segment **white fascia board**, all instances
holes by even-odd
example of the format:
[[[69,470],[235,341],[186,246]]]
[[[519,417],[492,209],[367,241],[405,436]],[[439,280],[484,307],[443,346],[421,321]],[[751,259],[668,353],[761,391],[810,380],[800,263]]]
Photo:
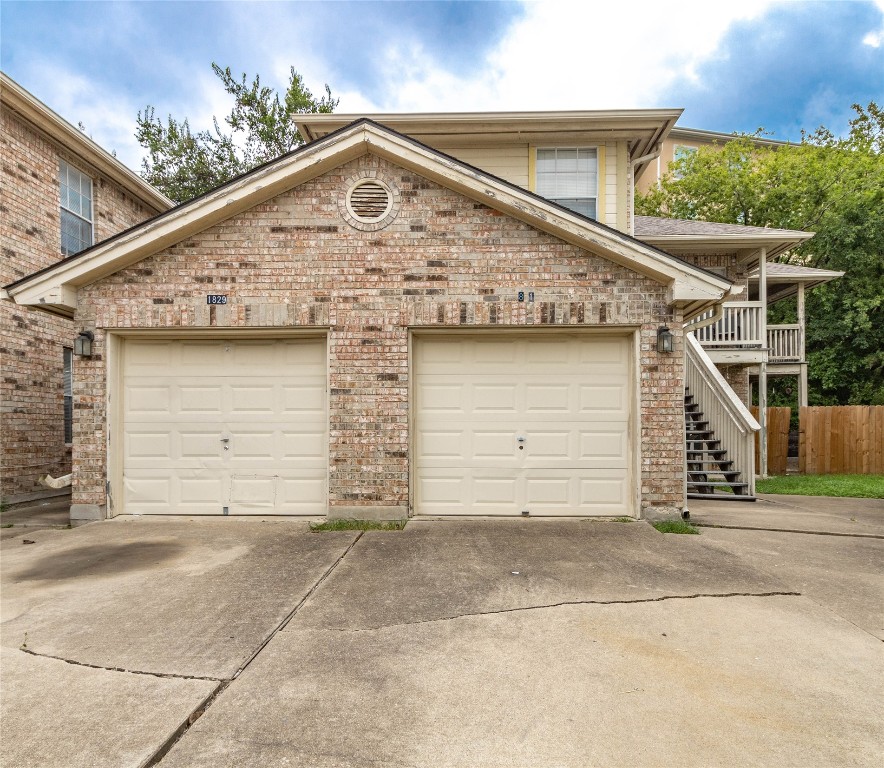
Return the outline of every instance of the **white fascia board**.
[[[717,300],[729,294],[732,283],[660,253],[627,236],[590,223],[535,196],[371,124],[363,124],[336,136],[333,141],[313,143],[294,155],[267,166],[90,250],[80,257],[74,257],[8,288],[8,292],[19,304],[64,306],[72,313],[76,308],[76,289],[123,269],[188,237],[363,154],[368,151],[564,240],[672,287],[674,301]]]

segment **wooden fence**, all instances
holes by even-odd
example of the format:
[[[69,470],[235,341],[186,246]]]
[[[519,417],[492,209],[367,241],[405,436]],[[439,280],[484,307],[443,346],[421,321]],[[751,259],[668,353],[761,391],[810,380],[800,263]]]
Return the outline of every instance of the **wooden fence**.
[[[769,475],[785,475],[787,471],[787,465],[791,408],[787,407],[771,407],[766,409],[768,434],[767,441],[767,470]],[[759,433],[755,433],[755,471],[757,475],[760,471]],[[759,411],[757,405],[750,408],[754,418],[758,419]]]
[[[804,407],[800,409],[799,458],[799,472],[809,474],[884,474],[884,406],[832,406],[828,407]]]

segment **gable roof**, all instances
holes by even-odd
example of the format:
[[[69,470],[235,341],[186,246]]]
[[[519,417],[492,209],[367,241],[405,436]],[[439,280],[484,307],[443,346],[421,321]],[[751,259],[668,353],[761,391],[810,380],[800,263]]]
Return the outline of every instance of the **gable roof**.
[[[4,109],[8,109],[39,130],[53,143],[90,165],[133,196],[158,212],[165,211],[175,205],[172,201],[105,150],[80,130],[76,128],[35,97],[4,73],[0,71],[0,103]]]
[[[214,190],[6,287],[6,291],[16,302],[71,316],[77,308],[77,289],[108,276],[193,235],[368,152],[372,153],[561,239],[672,287],[672,301],[692,314],[732,293],[732,282],[687,263],[660,250],[426,146],[365,117],[235,179]]]

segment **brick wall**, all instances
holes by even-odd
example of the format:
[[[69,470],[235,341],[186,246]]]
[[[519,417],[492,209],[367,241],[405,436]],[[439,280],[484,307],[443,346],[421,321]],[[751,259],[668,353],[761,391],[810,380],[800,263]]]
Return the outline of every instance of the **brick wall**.
[[[71,448],[64,444],[63,415],[63,348],[72,346],[76,326],[69,320],[4,301],[0,302],[0,498],[35,490],[39,474],[49,473],[55,476],[71,472]],[[0,113],[0,240],[3,249],[0,261],[0,285],[5,285],[60,260],[60,234],[58,162],[59,155],[93,178],[94,230],[97,242],[149,217],[156,213],[68,153],[61,152],[46,137],[5,108]]]
[[[97,357],[84,362],[76,381],[75,427],[77,438],[75,503],[102,505],[104,500],[106,422],[103,329],[154,328],[242,328],[329,326],[330,408],[330,503],[331,507],[402,506],[408,504],[408,329],[415,327],[459,327],[640,326],[641,491],[643,505],[670,511],[682,505],[683,419],[680,317],[669,314],[665,287],[368,154],[80,291],[78,323],[96,326]],[[375,173],[397,191],[399,211],[392,223],[377,232],[355,229],[342,216],[340,204],[350,179]],[[656,329],[665,321],[676,333],[676,354],[663,356],[656,353]],[[227,293],[229,305],[208,307],[206,293]],[[533,305],[516,301],[516,291],[528,287],[537,293]]]

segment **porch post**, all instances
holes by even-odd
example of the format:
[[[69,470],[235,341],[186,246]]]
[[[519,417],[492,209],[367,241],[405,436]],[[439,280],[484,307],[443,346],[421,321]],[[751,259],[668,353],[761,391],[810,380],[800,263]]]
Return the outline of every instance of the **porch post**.
[[[758,422],[760,426],[759,439],[759,477],[767,477],[767,416],[766,412],[767,404],[767,362],[768,348],[767,325],[767,301],[766,262],[767,252],[765,247],[760,250],[759,273],[759,300],[761,304],[760,321],[760,331],[763,353],[759,368],[759,390],[758,394],[759,412]]]
[[[806,407],[808,404],[808,394],[807,367],[805,342],[806,334],[805,293],[805,282],[798,282],[797,305],[797,309],[799,329],[799,345],[800,357],[798,391],[798,401],[799,407]]]

